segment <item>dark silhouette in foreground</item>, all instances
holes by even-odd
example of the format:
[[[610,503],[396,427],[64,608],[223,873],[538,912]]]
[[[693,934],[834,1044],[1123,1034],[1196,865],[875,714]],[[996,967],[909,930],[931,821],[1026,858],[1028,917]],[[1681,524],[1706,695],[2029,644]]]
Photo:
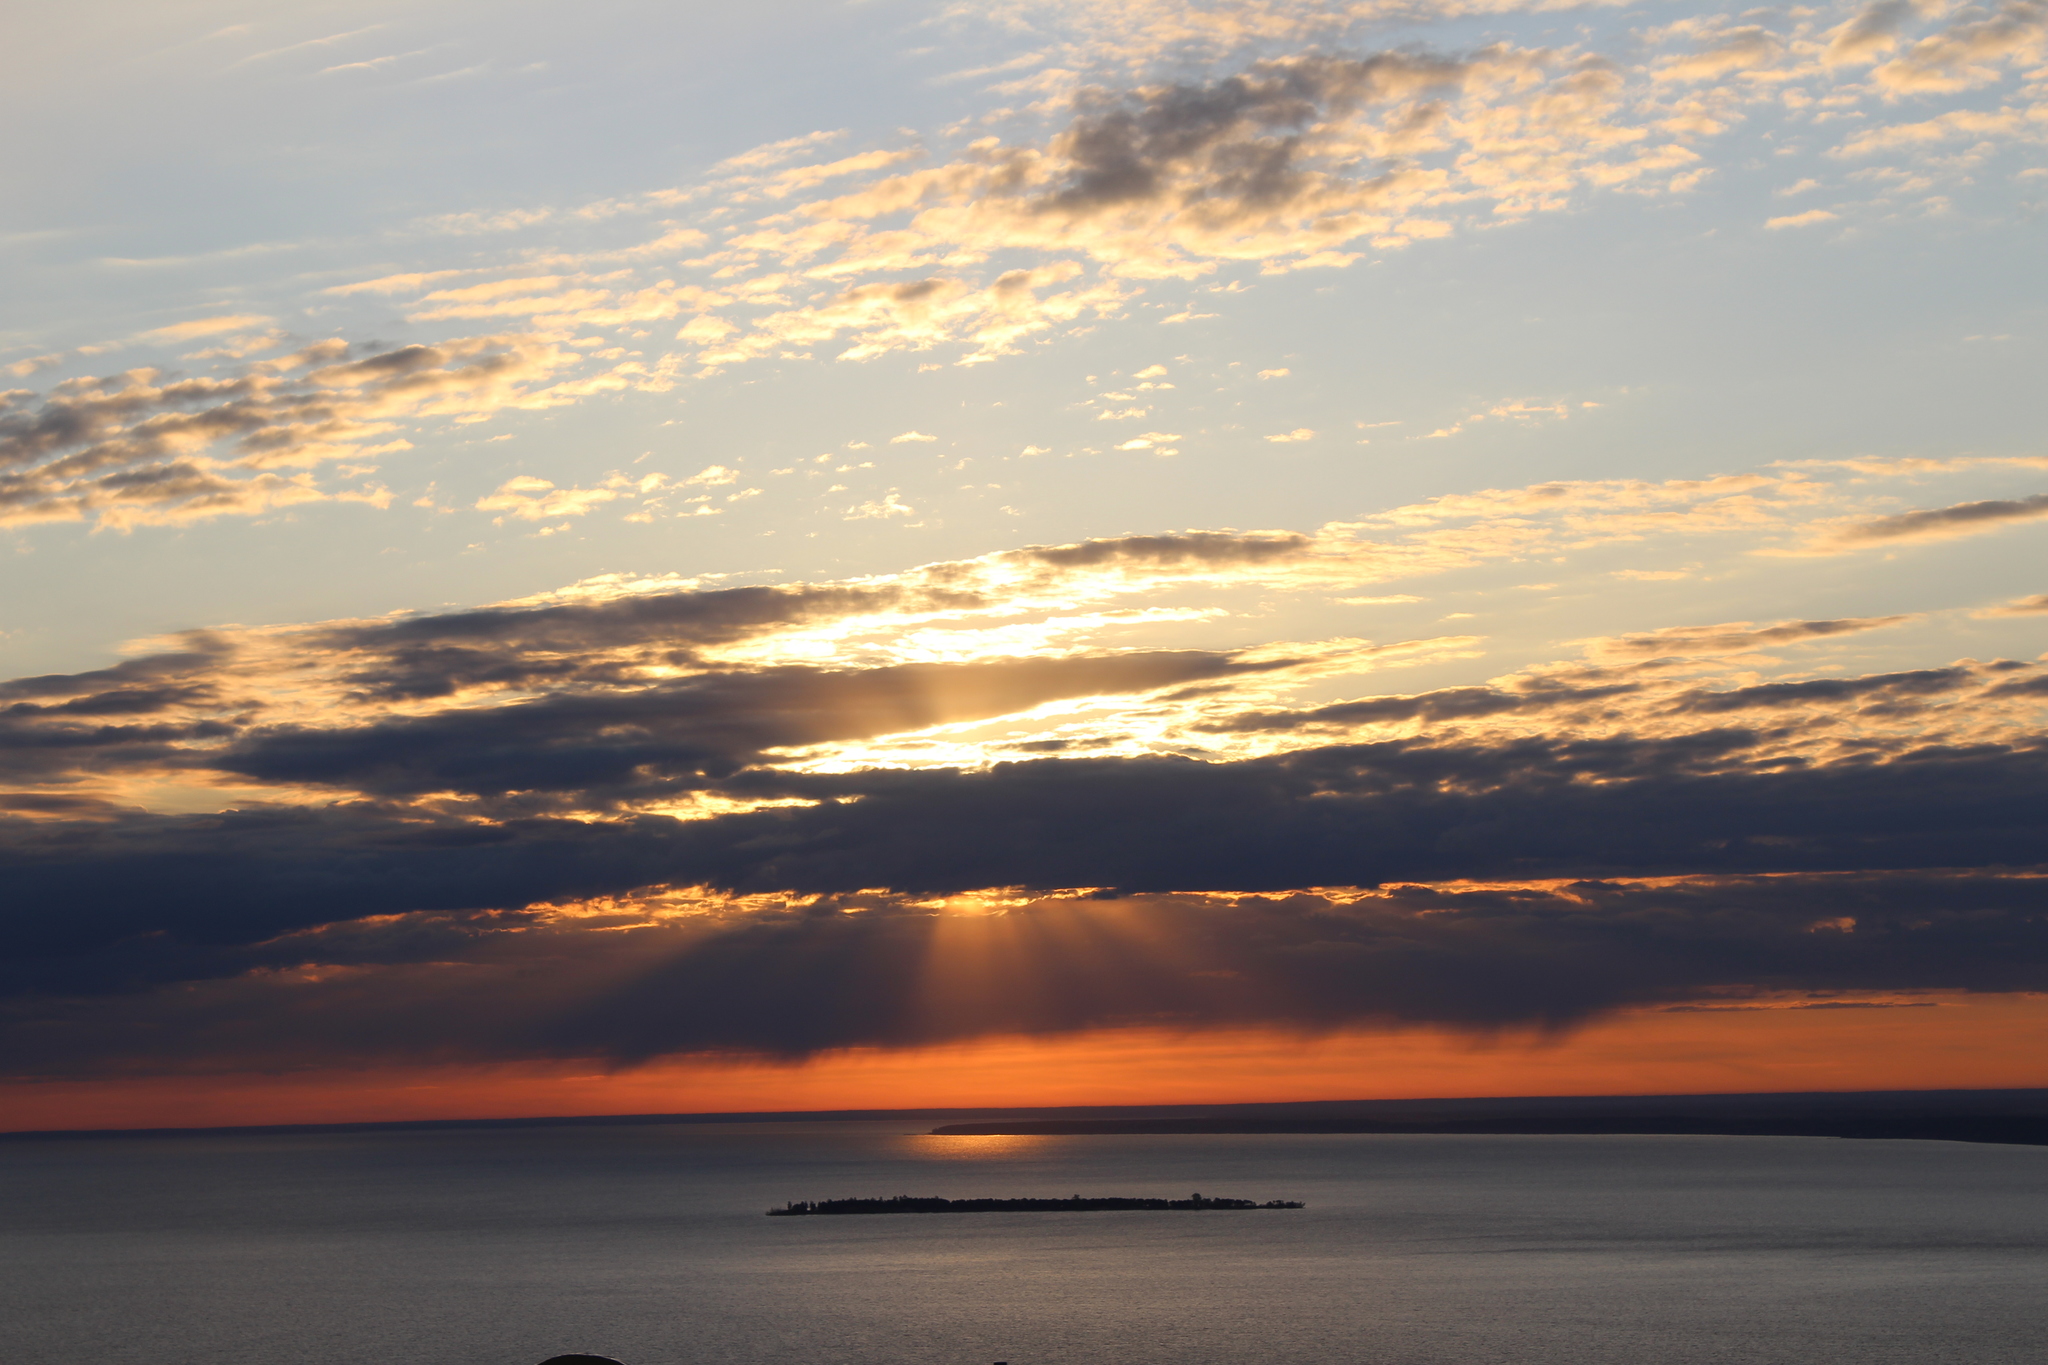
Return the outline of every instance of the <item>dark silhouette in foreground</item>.
[[[1065,1199],[1015,1198],[950,1199],[935,1197],[858,1198],[818,1201],[793,1201],[782,1208],[767,1210],[767,1216],[923,1213],[1123,1211],[1296,1209],[1306,1207],[1302,1202],[1277,1200],[1262,1203],[1242,1199],[1206,1198],[1197,1193],[1184,1200],[1153,1198],[1073,1196]]]
[[[541,1365],[623,1365],[614,1358],[579,1353],[575,1354],[559,1355],[542,1362]]]

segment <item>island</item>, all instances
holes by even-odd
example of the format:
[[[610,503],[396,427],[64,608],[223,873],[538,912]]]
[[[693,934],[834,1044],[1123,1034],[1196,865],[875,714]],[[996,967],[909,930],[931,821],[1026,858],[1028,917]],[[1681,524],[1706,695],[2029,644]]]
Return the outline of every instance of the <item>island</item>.
[[[795,1201],[766,1212],[769,1217],[826,1215],[1006,1212],[1188,1211],[1294,1209],[1306,1207],[1301,1201],[1274,1200],[1262,1202],[1242,1199],[1207,1197],[1195,1192],[1189,1199],[1130,1197],[1009,1198],[948,1199],[940,1197],[853,1198],[817,1201]]]

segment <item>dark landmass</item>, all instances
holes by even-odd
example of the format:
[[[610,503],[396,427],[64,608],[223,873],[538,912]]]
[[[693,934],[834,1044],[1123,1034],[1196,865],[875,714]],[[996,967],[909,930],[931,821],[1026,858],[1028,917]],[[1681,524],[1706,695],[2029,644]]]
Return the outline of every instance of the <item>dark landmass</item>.
[[[1023,1133],[1051,1131],[1026,1124],[1156,1123],[1221,1123],[1228,1127],[1160,1129],[1125,1128],[1114,1131],[1246,1132],[1721,1132],[1827,1136],[1960,1136],[1936,1133],[1803,1131],[1780,1125],[1807,1122],[1824,1126],[1947,1122],[2048,1124],[2048,1089],[1633,1096],[1557,1096],[1152,1106],[998,1107],[540,1116],[170,1128],[0,1131],[0,1142],[78,1139],[162,1139],[393,1132],[790,1122],[887,1121],[924,1125],[951,1120],[946,1132]],[[1540,1123],[1584,1123],[1596,1117],[1629,1120],[1629,1128],[1533,1127]],[[2038,1143],[2038,1136],[1963,1139]],[[1644,1127],[1657,1119],[1689,1125],[1682,1128]],[[1517,1126],[1481,1128],[1448,1125],[1503,1122]],[[1703,1127],[1713,1122],[1768,1125],[1764,1127]],[[1330,1123],[1364,1125],[1351,1127],[1303,1126]]]
[[[1934,1140],[2048,1146],[2048,1116],[2019,1114],[1960,1115],[1956,1114],[1789,1115],[1754,1119],[1673,1114],[1594,1114],[1562,1116],[1484,1117],[1432,1122],[1405,1122],[1342,1117],[1249,1119],[1213,1118],[1069,1120],[954,1124],[933,1128],[933,1135],[1074,1135],[1215,1134],[1664,1135],[1770,1136]]]
[[[819,1122],[869,1120],[916,1120],[960,1114],[1027,1113],[1040,1111],[931,1110],[782,1111],[696,1114],[679,1113],[471,1118],[160,1128],[23,1130],[0,1132],[0,1142],[36,1140],[196,1138],[234,1136],[274,1136],[427,1131],[491,1131],[524,1129],[776,1122]]]
[[[1298,1209],[1306,1206],[1302,1202],[1278,1200],[1261,1203],[1249,1200],[1194,1196],[1184,1200],[1133,1197],[1001,1198],[950,1199],[935,1197],[856,1198],[820,1201],[797,1201],[767,1212],[767,1216],[850,1215],[1000,1212],[1051,1212]]]

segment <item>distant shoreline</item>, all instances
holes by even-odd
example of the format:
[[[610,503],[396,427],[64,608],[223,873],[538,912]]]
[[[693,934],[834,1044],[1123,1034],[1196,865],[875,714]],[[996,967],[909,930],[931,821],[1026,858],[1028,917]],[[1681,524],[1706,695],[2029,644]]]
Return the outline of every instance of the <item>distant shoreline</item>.
[[[1772,1136],[1888,1140],[1925,1140],[2048,1146],[2048,1115],[1930,1115],[1817,1116],[1746,1120],[1646,1115],[1595,1115],[1542,1119],[1500,1117],[1421,1123],[1345,1118],[1234,1119],[1115,1119],[951,1124],[933,1128],[936,1136],[1241,1135],[1331,1134],[1454,1135]]]
[[[0,1142],[67,1140],[246,1137],[748,1123],[853,1122],[945,1123],[945,1134],[1398,1132],[1421,1133],[1687,1133],[1723,1135],[1918,1137],[2034,1144],[2048,1142],[2048,1089],[1802,1092],[1633,1096],[1538,1096],[1122,1106],[933,1106],[892,1109],[518,1116],[219,1126],[20,1130],[0,1133]],[[1960,1124],[1980,1130],[1976,1135],[1930,1129]],[[2018,1135],[1985,1136],[2002,1124]]]

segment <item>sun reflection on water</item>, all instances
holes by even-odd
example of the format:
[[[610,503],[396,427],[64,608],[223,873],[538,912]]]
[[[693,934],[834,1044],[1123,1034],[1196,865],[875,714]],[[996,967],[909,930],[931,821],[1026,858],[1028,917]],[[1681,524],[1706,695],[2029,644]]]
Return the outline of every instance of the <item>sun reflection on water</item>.
[[[988,1161],[1016,1159],[1050,1143],[1053,1139],[1043,1136],[1019,1135],[954,1135],[906,1134],[902,1142],[922,1158],[949,1161]]]

